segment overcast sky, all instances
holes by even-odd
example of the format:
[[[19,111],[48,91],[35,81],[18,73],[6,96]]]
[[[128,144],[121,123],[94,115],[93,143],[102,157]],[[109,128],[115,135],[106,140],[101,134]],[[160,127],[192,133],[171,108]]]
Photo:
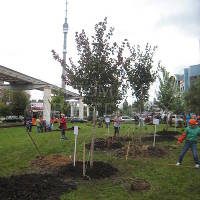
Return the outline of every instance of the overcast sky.
[[[75,32],[84,29],[89,36],[93,34],[94,25],[108,16],[108,25],[115,28],[114,35],[117,41],[121,41],[126,38],[133,44],[139,44],[143,45],[147,42],[158,46],[157,57],[168,70],[172,73],[183,73],[183,68],[191,65],[200,63],[200,52],[199,48],[200,30],[200,0],[68,0],[68,20],[69,30],[67,38],[67,45],[68,57],[75,57],[76,53]],[[51,50],[54,49],[62,56],[63,42],[63,37],[62,26],[64,22],[66,0],[0,0],[0,65],[10,68],[50,83],[61,86],[61,67],[52,57]]]

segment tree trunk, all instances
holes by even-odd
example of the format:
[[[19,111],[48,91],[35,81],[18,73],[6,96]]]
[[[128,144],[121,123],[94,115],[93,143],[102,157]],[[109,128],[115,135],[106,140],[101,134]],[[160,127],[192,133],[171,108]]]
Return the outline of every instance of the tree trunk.
[[[140,112],[139,126],[139,130],[140,134],[139,132],[140,136],[139,134],[139,141],[141,145],[142,141],[142,138],[141,140],[142,136],[142,100],[140,103],[139,113]]]
[[[166,119],[166,130],[168,133],[168,120],[169,122],[168,117],[168,109],[166,115],[167,116]]]
[[[96,107],[94,107],[93,114],[93,123],[92,134],[92,138],[90,150],[90,166],[92,169],[93,165],[93,161],[94,147],[95,136],[96,124]]]

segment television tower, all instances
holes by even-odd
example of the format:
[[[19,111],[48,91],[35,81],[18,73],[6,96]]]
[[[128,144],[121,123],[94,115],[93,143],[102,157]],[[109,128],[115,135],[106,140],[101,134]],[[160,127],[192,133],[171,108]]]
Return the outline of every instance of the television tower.
[[[65,21],[63,25],[64,40],[63,51],[63,59],[65,62],[66,63],[67,46],[67,36],[68,30],[67,15],[67,0],[66,1],[66,8],[65,17]],[[62,76],[61,80],[62,78],[62,82],[61,85],[62,83],[62,88],[65,89],[65,82],[64,78],[66,74],[66,72],[63,66],[62,71]]]

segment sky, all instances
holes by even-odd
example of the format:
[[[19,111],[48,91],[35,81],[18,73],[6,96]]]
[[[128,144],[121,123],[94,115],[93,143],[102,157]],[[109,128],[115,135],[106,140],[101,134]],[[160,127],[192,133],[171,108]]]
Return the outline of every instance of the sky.
[[[191,65],[200,63],[200,46],[199,42],[200,36],[200,0],[68,0],[68,4],[67,13],[69,29],[67,37],[67,56],[76,59],[76,53],[75,32],[80,32],[83,28],[89,37],[94,34],[94,25],[102,20],[106,17],[108,18],[108,25],[115,28],[114,34],[115,40],[119,42],[126,38],[133,44],[143,45],[148,42],[153,45],[157,45],[158,47],[156,55],[156,59],[161,61],[170,73],[183,73],[183,69]],[[62,28],[64,22],[66,5],[66,0],[0,0],[0,65],[7,67],[58,86],[61,86],[61,67],[52,57],[51,50],[53,49],[62,56],[63,44],[64,38]],[[40,98],[39,93],[33,92],[34,97]]]

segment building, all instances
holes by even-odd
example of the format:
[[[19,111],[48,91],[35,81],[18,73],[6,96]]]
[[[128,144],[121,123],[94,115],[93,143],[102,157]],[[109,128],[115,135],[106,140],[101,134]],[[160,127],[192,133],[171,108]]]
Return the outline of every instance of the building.
[[[184,68],[184,73],[183,75],[179,74],[175,74],[177,85],[180,87],[180,91],[187,91],[195,80],[199,77],[200,77],[200,64],[196,65],[194,65],[187,67],[189,68]]]
[[[181,93],[182,92],[184,91],[184,75],[182,74],[183,75],[177,74],[175,74],[176,83],[180,89]]]

